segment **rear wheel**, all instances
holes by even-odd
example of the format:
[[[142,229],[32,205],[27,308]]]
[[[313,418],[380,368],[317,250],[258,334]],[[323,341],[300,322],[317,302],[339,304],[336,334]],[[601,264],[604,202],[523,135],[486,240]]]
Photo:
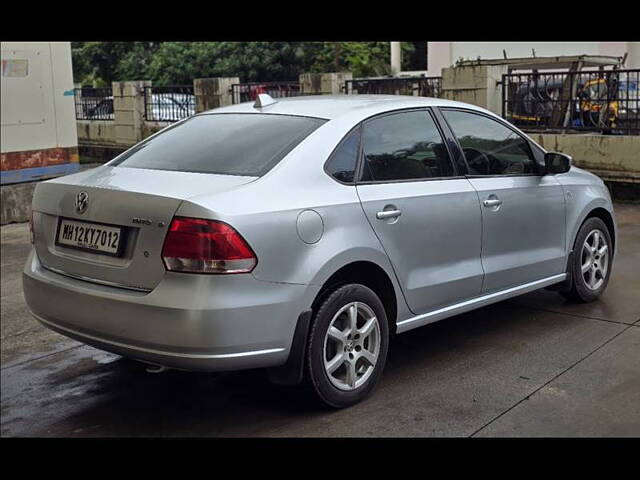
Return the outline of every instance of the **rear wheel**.
[[[600,218],[593,217],[586,220],[578,232],[574,246],[572,261],[569,267],[573,279],[571,290],[562,293],[565,297],[582,302],[591,302],[600,296],[606,288],[611,273],[612,245],[610,234],[606,225]]]
[[[309,339],[307,362],[310,382],[317,396],[325,403],[333,407],[342,408],[358,403],[370,394],[380,378],[385,364],[388,346],[388,327],[386,315],[382,302],[372,290],[362,284],[348,284],[337,289],[322,302],[314,318]]]

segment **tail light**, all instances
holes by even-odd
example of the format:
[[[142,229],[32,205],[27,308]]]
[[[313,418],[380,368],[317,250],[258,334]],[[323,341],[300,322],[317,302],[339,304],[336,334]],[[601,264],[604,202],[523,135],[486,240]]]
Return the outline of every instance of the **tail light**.
[[[167,233],[162,252],[162,257],[167,270],[183,272],[220,274],[245,273],[251,272],[257,263],[257,258],[251,248],[238,232],[229,225],[220,221],[182,217],[174,217]]]

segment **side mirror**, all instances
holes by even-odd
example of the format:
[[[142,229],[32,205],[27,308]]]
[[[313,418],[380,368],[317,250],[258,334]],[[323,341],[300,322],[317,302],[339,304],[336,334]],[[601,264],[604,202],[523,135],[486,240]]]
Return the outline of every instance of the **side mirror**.
[[[571,166],[572,160],[571,156],[562,153],[554,152],[549,152],[544,155],[546,172],[550,174],[557,174],[564,173],[568,172]]]

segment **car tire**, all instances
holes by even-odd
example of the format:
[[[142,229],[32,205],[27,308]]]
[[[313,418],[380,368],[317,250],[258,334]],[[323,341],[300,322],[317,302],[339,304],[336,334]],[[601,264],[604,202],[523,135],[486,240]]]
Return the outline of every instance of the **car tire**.
[[[307,356],[308,379],[317,398],[331,407],[342,408],[356,404],[368,396],[379,381],[386,361],[389,333],[387,318],[383,304],[377,295],[369,288],[360,284],[348,284],[338,288],[325,298],[315,312],[308,341]],[[355,329],[352,327],[355,315]]]
[[[578,232],[574,245],[572,258],[569,267],[569,272],[572,277],[572,285],[570,290],[561,293],[564,297],[578,302],[587,303],[595,300],[603,293],[607,286],[611,274],[613,254],[611,236],[605,223],[600,218],[592,217],[585,221]]]

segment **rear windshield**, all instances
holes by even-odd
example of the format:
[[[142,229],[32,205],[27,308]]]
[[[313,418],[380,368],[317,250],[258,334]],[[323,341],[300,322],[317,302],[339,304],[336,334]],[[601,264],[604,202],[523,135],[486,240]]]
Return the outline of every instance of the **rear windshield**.
[[[112,166],[245,176],[262,176],[274,166],[296,146],[327,120],[322,119],[284,115],[266,114],[207,114],[194,116],[135,146],[114,159],[107,165]]]

